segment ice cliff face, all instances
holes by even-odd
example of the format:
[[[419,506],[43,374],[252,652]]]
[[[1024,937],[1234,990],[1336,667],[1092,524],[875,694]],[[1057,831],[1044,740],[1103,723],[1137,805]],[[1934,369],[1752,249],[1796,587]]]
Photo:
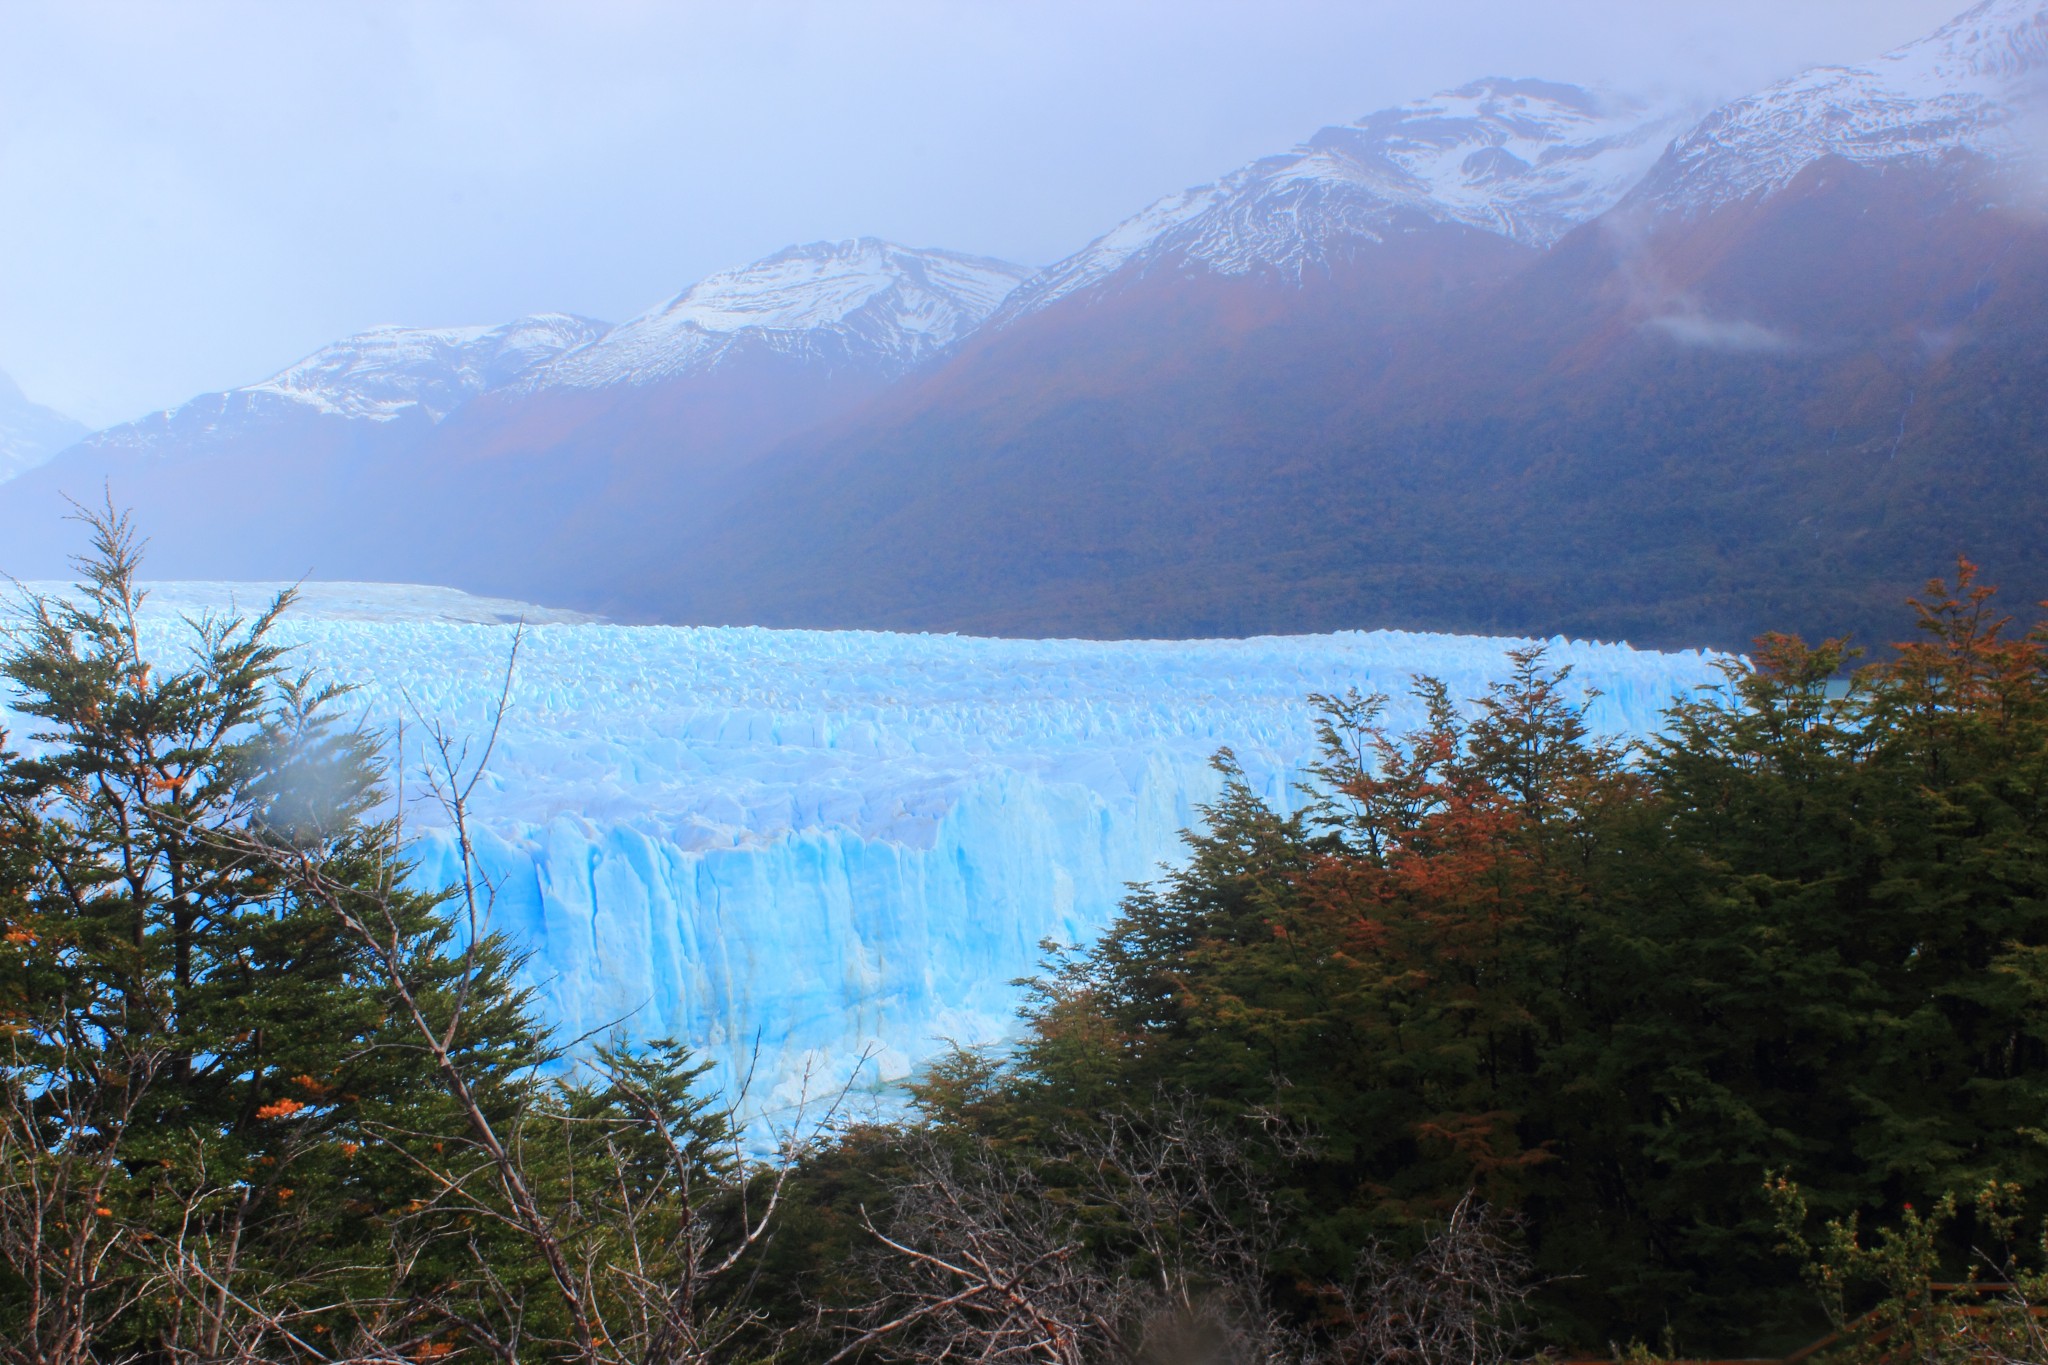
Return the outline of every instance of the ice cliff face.
[[[1181,858],[1178,835],[1219,790],[1211,754],[1230,745],[1261,792],[1284,807],[1298,801],[1290,782],[1314,750],[1306,694],[1355,686],[1404,694],[1413,672],[1436,672],[1465,698],[1501,672],[1507,640],[1378,632],[1228,641],[1094,643],[831,632],[543,625],[529,630],[513,681],[512,706],[476,807],[483,858],[496,888],[493,924],[535,954],[531,974],[546,1008],[570,1035],[616,1025],[641,1038],[677,1035],[737,1069],[760,1043],[764,1101],[793,1099],[807,1063],[829,1079],[873,1047],[876,1078],[902,1077],[946,1039],[989,1041],[1012,1029],[1019,995],[1008,983],[1036,968],[1041,940],[1086,941],[1107,922],[1127,884]],[[418,590],[422,622],[396,619],[403,602],[388,588],[365,620],[359,591],[337,591],[282,627],[305,661],[362,686],[355,699],[382,721],[414,703],[458,733],[482,734],[501,684],[513,633],[508,626],[451,624],[447,590]],[[1674,695],[1714,677],[1709,658],[1555,641],[1550,656],[1602,693],[1591,714],[1602,730],[1643,734]],[[226,588],[185,583],[160,598],[152,629],[167,655],[177,638],[173,614],[220,601]],[[438,811],[413,809],[424,877],[448,878],[456,864]],[[1395,720],[1420,719],[1402,699]]]
[[[1962,156],[2005,162],[2038,154],[2044,94],[2048,94],[2048,0],[1987,0],[1923,39],[1860,66],[1820,67],[1717,109],[1680,138],[1646,179],[1637,198],[1656,210],[1695,214],[1735,201],[1760,198],[1783,188],[1807,165],[1831,155],[1862,164],[1931,163]]]
[[[9,376],[0,372],[0,482],[48,460],[53,455],[86,435],[88,430],[83,424],[29,400]]]
[[[708,277],[667,303],[623,324],[601,340],[561,357],[523,380],[525,388],[645,383],[708,370],[750,349],[830,363],[853,362],[899,373],[945,351],[986,319],[1030,271],[1011,263],[945,251],[907,248],[873,238],[792,247],[749,265]]]
[[[1489,79],[1366,116],[1349,125],[1325,128],[1292,152],[1255,160],[1214,183],[1165,197],[1025,285],[1004,310],[1004,318],[1031,312],[1125,272],[1202,270],[1229,276],[1268,269],[1296,275],[1337,253],[1421,222],[1461,224],[1541,248],[1616,203],[1659,155],[1676,126],[1673,119],[1626,100],[1544,81]]]

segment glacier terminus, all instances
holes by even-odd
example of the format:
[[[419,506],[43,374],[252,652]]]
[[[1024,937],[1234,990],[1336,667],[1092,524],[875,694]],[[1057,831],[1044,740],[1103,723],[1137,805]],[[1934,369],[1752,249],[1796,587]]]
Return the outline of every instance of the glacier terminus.
[[[1301,768],[1314,757],[1312,692],[1388,692],[1397,728],[1421,719],[1406,692],[1415,673],[1433,673],[1467,699],[1504,674],[1510,639],[1386,632],[1192,641],[1021,640],[875,632],[620,626],[543,613],[523,630],[496,749],[473,797],[473,838],[490,885],[491,926],[527,954],[526,976],[561,1035],[682,1039],[717,1062],[727,1084],[754,1068],[753,1105],[764,1111],[795,1103],[805,1085],[837,1087],[865,1051],[862,1086],[884,1091],[947,1043],[984,1044],[1007,1036],[1044,941],[1085,943],[1107,924],[1130,882],[1148,880],[1181,857],[1180,835],[1222,787],[1211,757],[1227,745],[1257,791],[1282,810],[1299,806]],[[423,721],[480,744],[491,727],[513,652],[515,607],[437,589],[317,583],[278,628],[296,662],[357,688],[350,700],[417,771]],[[1719,679],[1716,655],[1554,640],[1547,657],[1597,693],[1588,717],[1616,736],[1650,734],[1673,699]],[[245,610],[264,600],[252,585],[158,584],[145,618],[152,653],[182,654],[188,616],[238,598]],[[422,879],[449,884],[460,866],[446,815],[408,779],[405,810]]]

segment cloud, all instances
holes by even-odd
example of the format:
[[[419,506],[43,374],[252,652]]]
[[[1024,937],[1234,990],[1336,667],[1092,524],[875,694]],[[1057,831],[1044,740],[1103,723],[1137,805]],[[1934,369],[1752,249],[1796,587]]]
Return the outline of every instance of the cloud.
[[[1773,329],[1751,321],[1738,319],[1728,320],[1713,318],[1694,308],[1681,312],[1669,313],[1652,318],[1645,325],[1682,345],[1700,349],[1734,353],[1784,353],[1797,349],[1798,343],[1792,338]]]
[[[1748,319],[1714,317],[1692,296],[1663,277],[1647,236],[1648,222],[1640,213],[1625,209],[1604,217],[1598,226],[1614,254],[1618,276],[1633,314],[1642,319],[1641,326],[1685,347],[1735,354],[1782,354],[1800,348],[1796,338]]]

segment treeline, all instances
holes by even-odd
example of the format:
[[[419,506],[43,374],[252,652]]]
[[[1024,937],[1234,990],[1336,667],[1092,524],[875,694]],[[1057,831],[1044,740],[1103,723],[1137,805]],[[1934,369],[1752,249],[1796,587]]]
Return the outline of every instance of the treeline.
[[[1584,694],[1532,649],[1479,699],[1417,679],[1426,724],[1391,733],[1379,697],[1320,697],[1324,754],[1307,807],[1286,816],[1262,804],[1231,766],[1180,871],[1132,894],[1097,943],[1052,949],[1013,1048],[946,1055],[915,1082],[904,1118],[852,1120],[824,1093],[772,1155],[740,1132],[729,1087],[674,1042],[561,1050],[519,987],[516,951],[487,933],[489,887],[474,875],[431,895],[410,880],[374,740],[269,638],[278,612],[195,623],[189,663],[169,669],[144,657],[132,535],[102,516],[76,600],[32,602],[3,660],[15,711],[32,722],[0,758],[0,1361],[567,1361],[1471,1361],[1567,1352],[1762,1353],[1878,1313],[1844,1345],[1924,1359],[2042,1359],[2040,1203],[2048,1157],[2048,635],[2015,633],[1968,569],[1916,602],[1917,637],[1859,671],[1844,646],[1768,637],[1722,686],[1676,704],[1660,739],[1622,746],[1587,730]],[[430,731],[428,785],[467,848],[467,794],[489,751]]]

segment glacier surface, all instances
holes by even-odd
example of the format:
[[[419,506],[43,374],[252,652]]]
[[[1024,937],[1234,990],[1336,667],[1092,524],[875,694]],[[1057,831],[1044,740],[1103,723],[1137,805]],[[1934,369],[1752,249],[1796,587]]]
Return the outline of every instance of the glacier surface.
[[[1289,809],[1300,799],[1292,783],[1313,753],[1311,694],[1354,687],[1394,693],[1393,720],[1419,720],[1405,693],[1413,673],[1444,677],[1457,696],[1477,696],[1516,641],[1395,631],[1209,641],[1048,641],[754,629],[570,624],[527,626],[489,771],[475,793],[477,845],[495,891],[491,923],[533,954],[527,971],[550,1015],[567,1032],[680,1037],[737,1077],[758,1053],[757,1106],[789,1105],[801,1091],[805,1069],[842,1080],[863,1049],[874,1054],[865,1082],[879,1087],[911,1072],[945,1040],[978,1043],[1002,1038],[1015,1024],[1015,978],[1032,972],[1042,941],[1085,942],[1112,916],[1127,883],[1157,876],[1221,783],[1210,756],[1226,744],[1272,802]],[[355,695],[372,722],[424,715],[461,735],[486,733],[502,689],[515,628],[471,623],[449,590],[336,585],[318,592],[279,628],[303,661],[361,689]],[[1714,657],[1554,640],[1548,656],[1601,693],[1589,715],[1600,730],[1639,735],[1680,692],[1716,680]],[[182,651],[177,615],[225,602],[235,584],[162,584],[148,619],[152,653]],[[422,876],[452,877],[457,866],[450,829],[430,802],[407,798]],[[506,603],[470,606],[474,621],[502,621]]]

